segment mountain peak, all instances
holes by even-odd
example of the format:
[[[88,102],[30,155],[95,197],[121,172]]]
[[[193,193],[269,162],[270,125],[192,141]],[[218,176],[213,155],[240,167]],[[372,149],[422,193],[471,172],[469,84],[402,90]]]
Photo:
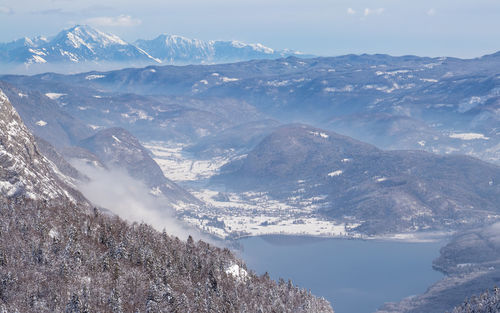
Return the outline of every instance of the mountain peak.
[[[82,45],[84,45],[91,48],[94,44],[102,47],[106,47],[110,45],[127,45],[127,43],[117,36],[113,34],[106,33],[93,28],[87,25],[76,25],[71,28],[64,30],[55,37],[68,40],[67,43],[71,44],[74,48],[78,48]]]
[[[104,70],[117,67],[138,67],[163,63],[180,65],[191,64],[203,64],[226,63],[260,59],[275,59],[302,54],[292,50],[276,50],[259,43],[247,43],[235,40],[230,41],[216,40],[208,41],[164,33],[151,40],[145,40],[139,39],[132,44],[127,42],[116,35],[98,30],[88,25],[78,24],[61,31],[56,35],[47,39],[43,37],[31,38],[23,38],[7,44],[0,44],[1,63],[7,65],[11,68],[8,72],[18,73],[29,68],[29,72],[60,71],[77,71],[81,68],[88,70]],[[94,66],[88,69],[89,64]]]

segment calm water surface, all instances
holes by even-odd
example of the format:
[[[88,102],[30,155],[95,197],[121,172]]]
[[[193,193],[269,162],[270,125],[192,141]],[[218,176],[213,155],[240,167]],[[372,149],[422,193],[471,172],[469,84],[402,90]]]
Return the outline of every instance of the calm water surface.
[[[444,241],[428,243],[409,243],[389,241],[371,241],[336,239],[325,239],[289,236],[265,236],[240,239],[243,249],[241,256],[250,268],[261,274],[268,271],[273,279],[281,278],[292,279],[293,283],[310,290],[316,295],[324,297],[331,302],[336,313],[372,313],[385,302],[394,302],[408,296],[423,293],[433,283],[442,278],[442,274],[432,269],[432,260],[438,256],[440,247],[444,246]]]

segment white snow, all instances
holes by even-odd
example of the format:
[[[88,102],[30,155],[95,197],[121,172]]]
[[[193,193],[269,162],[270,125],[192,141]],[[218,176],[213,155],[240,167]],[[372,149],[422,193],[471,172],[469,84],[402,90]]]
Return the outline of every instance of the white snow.
[[[30,48],[29,50],[30,52],[35,54],[36,55],[40,56],[44,56],[47,54],[42,51],[38,50],[37,50]]]
[[[219,156],[209,160],[203,160],[193,159],[182,151],[185,146],[185,144],[161,142],[153,142],[143,143],[144,146],[152,152],[153,158],[158,164],[166,177],[175,181],[193,181],[210,177],[216,174],[223,165],[238,157],[228,150],[226,155]]]
[[[236,278],[240,281],[246,278],[247,278],[248,274],[246,270],[240,267],[238,264],[234,263],[225,270],[226,274],[231,275]]]
[[[112,137],[117,143],[121,143],[121,140],[116,137],[117,136],[112,135]]]
[[[484,134],[478,133],[474,133],[470,132],[472,133],[452,133],[448,136],[451,138],[465,140],[465,141],[482,139],[483,140],[489,140],[490,138],[485,136]]]
[[[226,83],[229,82],[234,82],[240,80],[237,78],[221,77],[221,80]]]
[[[22,93],[18,93],[18,96],[21,98],[29,97],[27,95]]]
[[[29,63],[33,63],[31,62],[38,63],[47,63],[47,61],[43,58],[42,57],[37,55],[33,55],[31,59],[27,62]]]
[[[326,92],[332,93],[337,92],[352,92],[354,90],[354,86],[350,85],[347,85],[341,88],[331,87],[327,87],[323,89],[325,93]]]
[[[54,93],[50,92],[52,93],[47,93],[44,95],[53,100],[54,100],[58,99],[63,96],[67,95],[68,94],[60,93]]]
[[[375,180],[378,182],[382,182],[387,180],[387,178],[385,177],[380,177]]]
[[[311,131],[309,133],[315,136],[327,139],[328,137],[329,139],[329,135],[323,132]]]
[[[57,230],[53,228],[49,231],[49,233],[48,234],[50,238],[54,239],[58,239],[59,238],[59,234]]]
[[[102,126],[101,126],[90,124],[87,125],[94,130],[96,130],[100,128],[102,128]]]
[[[153,189],[152,187],[149,193],[155,196],[159,196],[163,193],[162,192],[159,187],[154,187]]]
[[[280,87],[285,86],[289,84],[289,81],[287,80],[280,81],[278,80],[274,80],[272,81],[268,81],[265,83],[269,86],[276,87]]]
[[[36,122],[36,126],[37,125],[41,127],[48,125],[46,124],[48,123],[42,120],[40,120]]]
[[[201,83],[205,85],[208,85],[208,81],[204,79],[205,80],[200,80],[200,84]]]
[[[429,78],[420,78],[421,81],[426,82],[430,82],[434,83],[438,82],[438,80]]]
[[[343,171],[341,170],[335,170],[337,171],[333,171],[327,174],[330,177],[334,177],[339,176],[343,174]]]
[[[231,45],[236,48],[241,48],[250,47],[255,51],[262,52],[266,54],[270,54],[274,53],[274,50],[259,43],[255,44],[248,44],[238,41],[231,41]]]
[[[107,76],[103,75],[91,74],[93,75],[88,75],[84,78],[87,80],[91,80],[98,79],[106,77]]]

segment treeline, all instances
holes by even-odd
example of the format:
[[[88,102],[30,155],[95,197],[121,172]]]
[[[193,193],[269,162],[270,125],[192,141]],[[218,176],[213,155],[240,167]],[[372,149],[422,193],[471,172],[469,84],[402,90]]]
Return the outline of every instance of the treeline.
[[[116,313],[123,312],[277,312],[333,312],[328,302],[313,296],[310,292],[299,289],[290,282],[271,280],[268,275],[259,276],[250,271],[227,249],[222,249],[201,241],[195,242],[191,237],[186,242],[155,230],[148,225],[135,223],[130,224],[117,217],[104,214],[98,210],[89,211],[67,203],[50,203],[19,199],[5,199],[0,197],[0,312],[112,312]],[[228,268],[239,269],[236,273]]]
[[[498,287],[494,287],[492,291],[486,291],[478,296],[474,296],[468,299],[461,305],[455,308],[451,313],[496,313],[500,312],[500,290]]]

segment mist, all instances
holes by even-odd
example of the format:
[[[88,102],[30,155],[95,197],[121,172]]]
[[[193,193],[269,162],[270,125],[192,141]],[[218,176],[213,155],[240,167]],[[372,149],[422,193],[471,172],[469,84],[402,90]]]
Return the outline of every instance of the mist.
[[[185,224],[175,217],[175,211],[169,204],[166,198],[154,196],[150,194],[150,190],[144,183],[133,178],[123,169],[115,168],[105,169],[92,166],[80,160],[71,160],[70,164],[90,179],[85,182],[79,182],[78,187],[85,197],[95,205],[108,210],[122,218],[130,222],[143,222],[152,226],[159,231],[165,230],[169,235],[173,235],[185,240],[190,235],[196,239],[202,239],[205,241],[213,241],[202,234],[196,229]]]

